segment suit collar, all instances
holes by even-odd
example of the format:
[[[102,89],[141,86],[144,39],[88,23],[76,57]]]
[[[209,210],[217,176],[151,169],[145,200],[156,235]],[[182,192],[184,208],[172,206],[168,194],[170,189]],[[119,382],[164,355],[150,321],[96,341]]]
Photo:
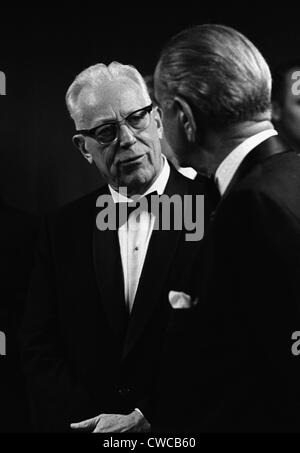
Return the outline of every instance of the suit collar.
[[[93,233],[93,242],[92,246],[95,277],[99,292],[101,296],[101,301],[107,316],[108,322],[112,330],[115,334],[117,338],[122,338],[127,327],[128,315],[126,311],[126,307],[124,297],[124,287],[122,265],[117,231],[108,229],[103,231],[99,231],[96,224],[96,218],[99,210],[96,206],[96,199],[95,206]],[[109,194],[108,186],[105,186],[98,195]]]
[[[239,146],[232,150],[219,166],[215,174],[215,178],[217,182],[220,193],[223,195],[231,180],[239,166],[245,157],[255,148],[261,143],[266,140],[272,136],[278,135],[276,130],[272,128],[263,131],[252,136],[243,141]]]
[[[118,237],[117,231],[107,230],[101,232],[97,229],[95,220],[93,238],[93,255],[95,275],[96,280],[108,321],[114,334],[122,341],[128,324],[123,351],[124,360],[137,343],[144,331],[161,298],[165,285],[181,235],[186,232],[172,229],[168,231],[158,230],[153,230],[138,286],[132,311],[128,320],[124,295],[124,281]],[[169,196],[176,194],[183,196],[189,192],[189,181],[183,176],[170,164],[170,175],[164,193]],[[109,193],[108,185],[100,194]],[[95,209],[95,219],[99,210]]]
[[[260,144],[249,152],[238,168],[233,177],[222,198],[222,202],[228,195],[245,176],[250,173],[253,168],[264,161],[269,158],[273,156],[287,152],[294,152],[284,141],[277,136],[272,136]]]
[[[210,220],[211,221],[215,218],[221,207],[226,199],[235,189],[242,180],[248,174],[258,165],[267,159],[273,156],[287,152],[294,152],[282,139],[277,136],[272,136],[261,143],[256,147],[249,152],[241,163],[230,182],[225,191],[218,204],[216,209],[211,213]]]
[[[123,360],[137,343],[145,328],[156,308],[158,303],[161,303],[161,298],[166,282],[180,238],[184,231],[174,230],[172,228],[168,231],[158,230],[153,230],[144,264],[132,310],[123,353]],[[164,193],[169,196],[176,194],[183,196],[188,193],[188,184],[186,179],[171,166],[170,176]]]

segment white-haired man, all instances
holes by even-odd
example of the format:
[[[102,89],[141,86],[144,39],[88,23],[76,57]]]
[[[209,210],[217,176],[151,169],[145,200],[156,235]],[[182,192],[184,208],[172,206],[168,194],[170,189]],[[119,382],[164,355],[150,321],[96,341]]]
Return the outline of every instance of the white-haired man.
[[[220,199],[204,241],[205,273],[201,273],[195,265],[197,283],[194,291],[199,299],[198,306],[191,308],[190,319],[184,310],[186,344],[182,346],[183,330],[177,343],[173,335],[166,356],[165,369],[172,377],[182,356],[189,370],[188,380],[173,380],[173,394],[169,385],[163,386],[160,413],[165,415],[162,424],[169,427],[197,431],[255,432],[300,431],[300,361],[292,352],[292,342],[298,338],[300,322],[300,157],[278,138],[271,121],[271,77],[268,65],[258,50],[245,36],[229,27],[215,24],[206,24],[187,29],[172,38],[162,51],[155,73],[155,95],[163,112],[164,131],[181,165],[191,166],[198,171],[205,171],[213,176]],[[170,393],[169,400],[178,395],[179,382],[183,391],[179,393],[178,408],[172,419],[165,416],[168,411],[166,393]],[[166,385],[169,376],[162,372]],[[175,322],[182,321],[178,312]],[[179,346],[183,352],[179,357]]]
[[[171,221],[169,230],[155,227],[155,213],[146,210],[131,212],[126,220],[109,228],[102,228],[100,217],[105,207],[103,200],[116,206],[132,202],[132,197],[139,195],[143,198],[152,193],[182,196],[201,192],[197,184],[180,175],[161,154],[160,141],[162,129],[160,115],[152,105],[144,80],[135,68],[115,62],[108,66],[101,64],[90,67],[77,76],[67,92],[66,102],[76,128],[74,142],[88,162],[94,162],[107,183],[103,188],[67,206],[46,220],[39,248],[38,260],[32,281],[28,308],[23,331],[23,351],[24,369],[28,379],[32,407],[37,430],[49,431],[83,430],[93,432],[108,432],[149,431],[153,403],[151,395],[163,335],[171,309],[167,296],[170,288],[188,285],[190,267],[202,241],[190,242],[185,240],[184,227],[180,230],[173,227]],[[183,270],[180,265],[183,260],[189,262]]]

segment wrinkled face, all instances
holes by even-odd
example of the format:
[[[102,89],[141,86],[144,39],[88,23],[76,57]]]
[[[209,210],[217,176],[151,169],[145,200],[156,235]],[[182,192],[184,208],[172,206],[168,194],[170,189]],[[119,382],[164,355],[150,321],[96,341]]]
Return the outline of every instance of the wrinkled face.
[[[117,126],[117,140],[108,144],[101,144],[91,137],[84,136],[86,152],[90,154],[97,167],[108,183],[116,189],[126,186],[129,194],[140,194],[146,191],[158,175],[162,167],[160,139],[162,135],[162,127],[159,114],[155,108],[149,115],[149,124],[143,131],[131,126],[134,122],[129,123],[123,122]],[[80,113],[74,119],[77,130],[92,129],[101,125],[122,121],[132,113],[149,105],[151,102],[142,88],[130,79],[126,79],[110,81],[98,87],[88,88],[82,91],[78,103]]]
[[[280,112],[279,125],[287,139],[294,143],[300,144],[300,94],[293,94],[292,86],[295,84],[295,80],[292,79],[292,74],[296,71],[300,71],[300,68],[297,68],[290,71],[286,76],[285,96],[283,104],[280,108]],[[296,87],[298,87],[296,91],[299,91],[299,80]]]

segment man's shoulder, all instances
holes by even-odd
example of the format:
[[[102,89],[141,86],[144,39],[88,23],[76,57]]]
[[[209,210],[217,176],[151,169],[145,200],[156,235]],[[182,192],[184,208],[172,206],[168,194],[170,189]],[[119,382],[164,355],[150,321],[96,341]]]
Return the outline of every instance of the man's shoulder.
[[[30,212],[28,212],[19,207],[14,206],[1,199],[0,198],[1,221],[1,230],[8,234],[3,234],[3,237],[16,235],[16,238],[18,238],[20,234],[25,237],[28,234],[36,234],[38,227],[39,219],[38,215]]]
[[[45,217],[51,223],[60,223],[71,221],[76,217],[77,221],[83,222],[93,215],[95,211],[98,197],[103,194],[108,193],[108,186],[104,185],[89,193],[83,196],[65,204],[47,213]]]
[[[292,151],[289,152],[278,154],[267,159],[262,162],[256,167],[243,179],[239,185],[239,189],[246,189],[253,192],[267,195],[271,197],[275,197],[283,198],[292,196],[298,200],[300,197],[300,155]]]
[[[294,213],[300,220],[300,155],[294,152],[287,152],[269,159],[262,168],[260,182],[257,186],[257,190],[261,196],[271,200],[275,204],[280,206],[291,213]]]
[[[225,207],[227,213],[232,209],[238,209],[240,214],[244,209],[250,213],[258,215],[259,211],[263,216],[266,212],[271,217],[280,212],[282,215],[294,217],[300,220],[300,156],[292,151],[275,155],[265,159],[255,166],[239,181],[233,187],[222,203],[222,207],[221,211],[225,213]]]

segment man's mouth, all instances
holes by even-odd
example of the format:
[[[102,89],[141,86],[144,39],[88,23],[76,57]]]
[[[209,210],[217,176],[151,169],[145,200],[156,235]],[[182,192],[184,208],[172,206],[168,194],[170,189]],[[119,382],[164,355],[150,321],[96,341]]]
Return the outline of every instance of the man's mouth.
[[[145,155],[143,154],[144,155],[137,156],[131,157],[133,158],[124,159],[121,161],[119,163],[120,166],[128,166],[138,164],[142,161]]]

